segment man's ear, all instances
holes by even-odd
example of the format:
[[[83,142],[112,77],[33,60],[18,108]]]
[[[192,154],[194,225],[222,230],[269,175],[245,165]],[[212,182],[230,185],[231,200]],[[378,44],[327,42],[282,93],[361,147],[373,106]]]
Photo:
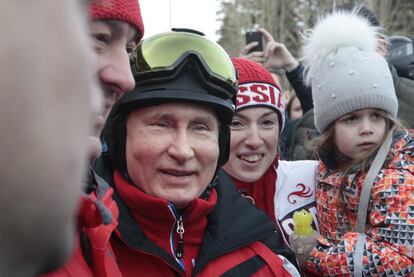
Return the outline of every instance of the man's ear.
[[[379,34],[378,37],[378,42],[377,51],[381,56],[386,57],[388,53],[388,47],[389,45],[386,36],[382,34]]]

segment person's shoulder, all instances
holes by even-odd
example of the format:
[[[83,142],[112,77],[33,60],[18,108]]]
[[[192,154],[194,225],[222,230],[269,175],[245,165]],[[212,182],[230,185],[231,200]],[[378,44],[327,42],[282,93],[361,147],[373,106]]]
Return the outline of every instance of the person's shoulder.
[[[224,182],[233,182],[231,177],[224,169],[220,168],[221,169],[218,169],[217,173],[218,179]]]
[[[277,183],[276,185],[279,191],[284,191],[288,194],[297,187],[298,184],[302,184],[299,186],[309,187],[312,191],[315,186],[318,173],[318,168],[319,164],[318,161],[312,160],[300,160],[296,161],[280,161],[277,170]]]
[[[279,162],[279,166],[281,169],[288,170],[294,170],[298,169],[303,170],[309,169],[310,170],[316,170],[318,166],[319,162],[316,160],[305,160],[287,161],[282,160],[280,161]]]
[[[398,88],[408,92],[414,93],[414,80],[407,78],[399,76],[398,77],[399,84]]]
[[[409,92],[407,91],[413,92],[414,90],[414,80],[399,75],[396,69],[392,64],[389,65],[392,76],[394,83],[397,95],[398,96],[402,93]]]

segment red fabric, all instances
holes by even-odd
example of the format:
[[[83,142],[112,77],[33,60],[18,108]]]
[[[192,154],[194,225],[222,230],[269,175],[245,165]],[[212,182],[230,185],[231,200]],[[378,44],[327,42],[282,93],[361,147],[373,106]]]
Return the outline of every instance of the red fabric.
[[[89,6],[89,13],[91,17],[95,20],[116,20],[125,21],[129,23],[135,27],[139,32],[140,37],[139,37],[138,41],[143,37],[144,31],[144,26],[142,18],[139,4],[138,0],[91,0]]]
[[[279,157],[276,157],[273,163],[259,180],[255,181],[257,182],[248,183],[238,180],[234,178],[233,179],[238,190],[246,194],[254,199],[255,205],[267,213],[274,222],[276,222],[274,200],[274,196],[276,192],[276,184],[277,174],[274,168],[277,168],[278,164]]]
[[[109,189],[101,201],[111,212],[113,217],[110,225],[103,225],[101,214],[96,206],[96,195],[94,194],[82,197],[82,199],[78,215],[78,229],[75,241],[75,246],[74,251],[70,259],[63,267],[56,271],[41,276],[44,277],[62,277],[66,276],[77,277],[81,276],[84,277],[120,277],[122,276],[117,266],[109,244],[109,238],[117,224],[118,209],[112,198],[113,189]],[[90,252],[93,262],[91,268],[86,261],[83,255],[80,240],[80,236],[81,232],[85,232],[89,240]]]
[[[232,61],[238,73],[239,84],[254,83],[256,82],[261,83],[266,83],[275,86],[280,90],[280,85],[276,83],[276,82],[268,70],[259,64],[250,60],[243,58],[238,58],[232,57]]]
[[[261,106],[271,108],[277,112],[279,120],[280,131],[284,128],[285,114],[283,96],[282,90],[279,84],[277,83],[268,70],[261,65],[253,61],[243,58],[232,58],[232,61],[238,73],[239,85],[236,101],[236,110],[250,107]]]
[[[282,260],[280,259],[274,259],[274,254],[270,249],[260,242],[256,242],[249,246],[269,265],[271,271],[273,274],[273,276],[292,276],[284,269]],[[266,273],[266,275],[261,275],[264,276],[269,276],[269,273]],[[254,275],[257,276],[258,274]],[[262,274],[262,272],[259,273]]]
[[[119,267],[125,277],[132,276],[137,276],[137,272],[143,272],[147,276],[192,276],[192,264],[191,260],[197,257],[198,252],[207,223],[207,216],[215,207],[217,200],[216,190],[212,190],[208,201],[197,199],[184,210],[184,227],[185,231],[184,236],[184,260],[187,270],[185,275],[175,270],[159,257],[142,251],[136,251],[127,247],[121,240],[114,239],[110,242],[116,255]],[[116,171],[114,178],[116,188],[126,205],[131,208],[132,214],[144,230],[146,237],[172,255],[169,243],[170,230],[174,223],[174,219],[168,207],[167,201],[147,195],[134,186],[131,185]],[[259,255],[265,260],[267,265],[262,268],[252,276],[291,276],[283,267],[280,258],[263,244],[256,242],[219,257],[210,262],[196,275],[200,277],[209,276],[220,276],[230,269],[254,256]]]
[[[148,195],[126,181],[117,170],[114,175],[114,179],[116,188],[124,202],[131,210],[132,215],[137,221],[148,239],[163,249],[173,257],[175,256],[170,245],[170,236],[172,230],[175,236],[173,249],[175,250],[178,240],[178,234],[173,227],[175,223],[175,219],[167,201],[159,198]],[[182,260],[185,265],[187,275],[190,276],[193,268],[192,261],[197,257],[207,223],[207,215],[214,209],[217,199],[217,194],[213,189],[208,200],[196,199],[188,206],[183,210],[184,238],[184,255]],[[125,276],[136,276],[137,269],[142,271],[143,262],[145,264],[147,260],[151,261],[147,266],[147,271],[148,276],[154,276],[156,272],[160,273],[171,272],[168,265],[157,257],[146,257],[145,261],[141,262],[142,254],[130,249],[123,244],[117,244],[113,248],[120,263],[120,268]],[[167,267],[167,270],[161,269]]]
[[[111,211],[114,219],[110,225],[103,225],[99,220],[100,214],[94,212],[97,208],[90,204],[97,198],[94,194],[84,200],[86,205],[82,207],[81,222],[87,223],[85,227],[80,225],[75,252],[70,261],[58,271],[42,276],[47,277],[75,276],[114,277],[143,275],[148,276],[184,276],[181,272],[176,271],[160,258],[152,254],[130,249],[121,241],[117,239],[112,239],[108,242],[117,224],[118,209],[112,198],[112,189],[109,189],[102,201]],[[125,203],[131,208],[133,215],[147,230],[143,230],[148,238],[162,247],[168,244],[163,242],[169,240],[165,236],[166,232],[158,226],[165,226],[171,223],[170,212],[164,208],[168,202],[147,195],[124,181],[121,176],[116,174],[115,178],[117,188]],[[208,263],[197,276],[201,277],[214,276],[219,276],[228,270],[256,255],[260,255],[267,264],[252,276],[291,276],[281,265],[281,259],[261,243],[255,242],[216,258]],[[191,276],[192,272],[191,259],[197,255],[207,222],[207,215],[216,207],[217,197],[216,191],[212,190],[208,201],[197,199],[184,211],[184,226],[185,230],[184,237],[185,244],[184,249],[184,258],[188,270],[186,276]],[[81,250],[79,235],[80,231],[85,231],[89,240],[92,258],[93,270],[88,266]],[[163,248],[168,252],[171,250]]]

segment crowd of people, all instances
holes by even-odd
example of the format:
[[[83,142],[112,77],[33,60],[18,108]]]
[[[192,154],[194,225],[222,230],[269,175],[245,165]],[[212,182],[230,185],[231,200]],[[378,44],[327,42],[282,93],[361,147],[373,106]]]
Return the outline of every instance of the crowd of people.
[[[1,276],[280,276],[412,276],[414,272],[414,152],[412,108],[414,81],[400,75],[388,61],[386,37],[374,13],[364,6],[346,5],[335,8],[319,19],[304,39],[301,59],[297,59],[265,29],[259,29],[264,38],[264,50],[252,52],[255,42],[246,45],[238,57],[230,57],[222,47],[194,29],[175,29],[143,39],[144,27],[138,0],[42,0],[35,3],[7,1],[0,4],[3,39],[0,56],[4,69],[0,79],[2,148],[6,157],[0,167],[4,191],[0,201],[3,213],[0,220],[2,239]],[[312,215],[313,239],[307,251],[288,242],[295,231],[294,213],[305,210]],[[288,100],[273,72],[285,72],[293,91]],[[312,156],[294,139],[300,127],[307,129],[299,135],[312,149]],[[25,17],[16,17],[24,9]]]

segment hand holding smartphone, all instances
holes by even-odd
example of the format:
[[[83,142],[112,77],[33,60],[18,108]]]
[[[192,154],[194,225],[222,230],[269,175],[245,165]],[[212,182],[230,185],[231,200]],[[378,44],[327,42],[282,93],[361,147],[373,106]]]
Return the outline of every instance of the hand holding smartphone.
[[[249,53],[252,52],[259,51],[263,51],[263,36],[261,32],[259,31],[249,31],[251,32],[246,32],[245,36],[246,40],[246,45],[254,41],[258,42],[258,45],[250,49]]]

